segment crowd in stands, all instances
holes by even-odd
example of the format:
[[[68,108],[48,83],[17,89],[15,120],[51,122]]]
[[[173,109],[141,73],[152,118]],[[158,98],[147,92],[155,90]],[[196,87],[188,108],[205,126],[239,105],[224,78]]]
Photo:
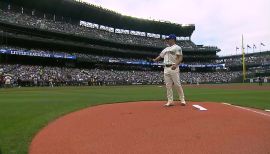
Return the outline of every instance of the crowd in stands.
[[[155,71],[121,70],[117,70],[109,69],[111,70],[93,69],[83,69],[73,68],[40,66],[20,65],[13,65],[1,64],[0,69],[2,76],[11,76],[13,85],[24,86],[42,86],[55,85],[59,86],[64,85],[117,85],[144,84],[163,84],[163,71]],[[227,83],[240,76],[242,72],[225,72],[221,71],[221,72],[183,72],[180,74],[182,83],[221,83]]]
[[[132,84],[158,84],[162,83],[162,78],[160,77],[160,73],[156,72],[140,71],[124,71],[114,70],[86,69],[69,68],[51,67],[36,66],[22,65],[0,65],[0,67],[3,73],[12,77],[13,81],[18,84],[22,83],[33,86],[34,85],[48,85],[51,79],[55,84],[60,85],[109,85]]]
[[[183,81],[187,83],[228,83],[241,76],[242,72],[237,71],[235,72],[230,72],[219,71],[215,72],[206,72],[202,73],[198,72],[187,72],[181,73],[181,79],[185,79]]]
[[[21,25],[52,31],[66,33],[71,33],[75,35],[79,35],[87,37],[105,40],[128,44],[144,46],[159,47],[165,47],[165,44],[163,40],[158,38],[152,38],[143,36],[139,36],[128,34],[121,34],[107,31],[98,29],[96,28],[91,28],[83,26],[80,26],[79,23],[75,24],[70,23],[63,21],[58,21],[54,19],[50,19],[45,17],[41,18],[34,15],[29,15],[25,13],[21,13],[15,12],[11,10],[1,10],[0,8],[0,21]],[[196,48],[196,46],[192,41],[188,40],[180,40],[176,42],[178,43],[177,44],[184,48],[193,49],[191,48]]]
[[[259,54],[261,53],[246,55],[245,58],[245,64],[248,65],[259,64],[261,65],[270,64],[270,51],[269,54]],[[225,63],[226,66],[233,66],[242,65],[243,59],[242,61],[242,57],[238,56],[236,57],[225,58],[217,60],[216,59],[216,63]]]

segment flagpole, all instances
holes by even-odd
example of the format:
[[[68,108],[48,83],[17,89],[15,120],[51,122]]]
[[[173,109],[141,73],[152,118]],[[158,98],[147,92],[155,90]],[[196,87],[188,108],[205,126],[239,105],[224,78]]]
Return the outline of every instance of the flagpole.
[[[244,42],[243,33],[242,36],[242,58],[243,72],[243,84],[246,78],[246,74],[245,61],[245,57],[244,46]]]

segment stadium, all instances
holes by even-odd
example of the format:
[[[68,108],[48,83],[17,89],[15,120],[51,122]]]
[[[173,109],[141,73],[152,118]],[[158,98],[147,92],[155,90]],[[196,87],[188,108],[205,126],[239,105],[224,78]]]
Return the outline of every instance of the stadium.
[[[200,105],[209,109],[204,115],[209,120],[195,121],[199,123],[208,123],[209,129],[217,129],[231,124],[237,128],[222,130],[242,135],[240,139],[232,135],[224,138],[228,146],[222,146],[218,149],[208,147],[208,141],[215,146],[222,145],[219,138],[207,137],[208,134],[222,136],[221,132],[215,133],[203,127],[206,136],[194,128],[195,136],[187,130],[178,130],[181,126],[172,126],[174,131],[185,139],[185,148],[184,153],[270,153],[270,136],[266,131],[270,129],[269,120],[270,114],[264,110],[270,110],[269,88],[270,76],[270,51],[255,52],[237,55],[225,56],[218,56],[220,49],[215,46],[208,46],[194,43],[191,38],[196,29],[195,24],[183,24],[161,21],[144,19],[128,16],[88,3],[72,0],[51,0],[41,1],[5,0],[0,2],[0,94],[1,100],[0,107],[0,154],[13,153],[159,153],[175,153],[184,147],[178,145],[162,147],[162,138],[157,138],[152,136],[161,136],[165,128],[155,129],[156,123],[142,122],[144,118],[150,120],[147,116],[152,116],[151,111],[164,122],[168,122],[160,114],[172,114],[172,119],[181,123],[175,114],[185,114],[187,119],[202,117],[201,113],[194,113],[194,105]],[[182,48],[183,60],[179,66],[181,71],[180,79],[183,86],[188,104],[186,109],[177,110],[178,106],[172,107],[172,113],[167,113],[160,107],[156,113],[155,107],[161,105],[166,99],[164,92],[163,63],[151,61],[166,47],[166,39],[171,33],[176,35],[176,44]],[[103,123],[111,123],[114,119],[108,120],[111,116],[125,119],[129,121],[121,125],[118,120],[114,121],[123,131],[107,132],[108,138],[100,132],[91,129],[98,125],[97,130],[111,129],[115,126],[105,124],[101,127],[93,117],[99,116],[98,109],[110,115],[101,118],[107,119]],[[62,119],[78,116],[80,112],[89,115],[88,119],[92,126],[83,126],[75,121],[65,121],[73,125],[68,127]],[[146,137],[137,137],[129,136],[130,131],[142,131]],[[90,130],[92,134],[100,134],[87,137],[83,134],[73,135],[79,132],[84,132],[86,128]],[[169,132],[170,136],[162,137],[167,142],[178,141]],[[217,125],[216,121],[236,119],[231,123]],[[264,126],[251,128],[249,119],[256,124]],[[196,152],[187,142],[197,147],[204,147]],[[246,138],[242,136],[254,131],[258,133]],[[146,117],[128,117],[136,113]],[[128,138],[120,137],[128,129]],[[202,128],[192,123],[187,123],[191,128],[195,127]],[[144,127],[154,128],[145,134]],[[243,141],[258,142],[252,146]],[[82,141],[91,142],[91,147]],[[122,107],[121,103],[132,105]],[[140,144],[136,142],[144,142],[145,148]],[[120,106],[106,110],[110,106]],[[194,136],[193,140],[185,137]],[[123,145],[117,147],[113,143]],[[246,147],[241,150],[238,146]],[[185,132],[187,136],[183,135],[181,131]],[[117,117],[120,111],[122,116]],[[203,139],[202,143],[196,141]]]

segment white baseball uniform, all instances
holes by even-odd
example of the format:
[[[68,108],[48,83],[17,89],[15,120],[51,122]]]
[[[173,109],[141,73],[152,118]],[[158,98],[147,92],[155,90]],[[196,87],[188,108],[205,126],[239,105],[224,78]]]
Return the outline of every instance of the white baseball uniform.
[[[6,85],[10,85],[11,83],[11,79],[13,79],[9,76],[6,76],[5,79],[5,83]]]
[[[179,96],[179,101],[180,99],[181,103],[185,103],[184,93],[181,85],[179,73],[179,67],[178,67],[174,70],[170,69],[173,64],[176,64],[176,55],[182,55],[182,51],[181,47],[175,44],[174,45],[167,47],[160,53],[160,57],[163,58],[164,58],[164,78],[166,86],[167,92],[168,103],[172,103],[173,101],[173,91],[172,86],[174,85],[177,91]]]

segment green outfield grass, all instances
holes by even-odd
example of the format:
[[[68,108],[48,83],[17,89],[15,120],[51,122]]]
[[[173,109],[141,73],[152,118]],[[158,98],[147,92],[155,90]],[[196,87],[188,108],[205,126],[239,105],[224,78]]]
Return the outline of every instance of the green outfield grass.
[[[66,114],[79,109],[100,104],[131,101],[152,100],[165,100],[165,89],[157,86],[118,86],[116,87],[73,87],[51,88],[28,88],[0,89],[0,154],[26,154],[28,151],[28,147],[32,139],[37,132],[51,121],[62,115]],[[230,90],[194,88],[184,88],[187,100],[204,102],[208,101],[215,102],[225,102],[234,104],[262,109],[270,109],[270,91],[264,90],[257,91],[249,90]]]

